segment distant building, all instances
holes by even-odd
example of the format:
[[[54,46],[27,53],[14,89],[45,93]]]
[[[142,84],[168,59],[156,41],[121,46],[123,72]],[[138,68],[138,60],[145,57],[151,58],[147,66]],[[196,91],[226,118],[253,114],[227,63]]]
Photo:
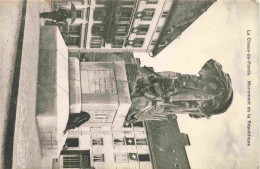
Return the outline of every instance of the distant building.
[[[54,4],[55,9],[62,8],[71,9],[71,1],[75,4],[77,11],[77,18],[73,24],[69,25],[69,38],[66,42],[70,52],[121,52],[125,51],[140,52],[147,52],[152,56],[156,55],[175,39],[203,13],[210,7],[215,0],[191,1],[181,0],[179,1],[171,0],[94,0],[55,0]],[[69,24],[71,22],[69,18],[68,20]]]

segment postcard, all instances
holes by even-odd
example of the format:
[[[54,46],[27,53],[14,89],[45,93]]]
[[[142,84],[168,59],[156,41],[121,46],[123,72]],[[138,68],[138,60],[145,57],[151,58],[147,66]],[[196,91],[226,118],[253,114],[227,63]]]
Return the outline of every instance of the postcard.
[[[259,168],[259,24],[259,5],[256,1],[208,0],[48,0],[22,0],[18,1],[1,2],[0,29],[1,33],[0,80],[0,106],[2,118],[0,124],[0,168],[27,169],[45,168],[50,169],[75,168],[94,169],[254,169]]]

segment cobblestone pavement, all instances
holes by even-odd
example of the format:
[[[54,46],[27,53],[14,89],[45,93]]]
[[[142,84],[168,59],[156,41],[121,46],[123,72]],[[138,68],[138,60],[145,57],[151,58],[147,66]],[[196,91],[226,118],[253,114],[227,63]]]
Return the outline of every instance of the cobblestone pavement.
[[[43,1],[39,0],[37,1],[28,1],[27,5],[25,23],[24,36],[22,54],[21,68],[19,86],[17,105],[16,115],[15,130],[14,140],[13,155],[13,168],[24,169],[41,168],[41,156],[40,145],[36,123],[35,116],[36,112],[36,98],[37,80],[38,68],[39,46],[40,25],[42,25],[43,20],[39,18],[39,12],[50,11],[50,5]]]

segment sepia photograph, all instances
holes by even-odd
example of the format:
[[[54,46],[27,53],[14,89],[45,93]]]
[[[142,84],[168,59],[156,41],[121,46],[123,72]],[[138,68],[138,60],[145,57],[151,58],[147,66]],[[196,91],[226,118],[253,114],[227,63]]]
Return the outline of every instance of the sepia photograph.
[[[0,5],[0,34],[1,38],[0,65],[0,169],[165,169],[259,169],[260,151],[259,124],[260,120],[259,79],[259,2],[255,0],[1,0]]]

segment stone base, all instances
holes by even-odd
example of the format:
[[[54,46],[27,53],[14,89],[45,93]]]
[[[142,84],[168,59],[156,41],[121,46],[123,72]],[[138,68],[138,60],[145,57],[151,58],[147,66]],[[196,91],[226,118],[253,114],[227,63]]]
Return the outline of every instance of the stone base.
[[[66,140],[67,136],[63,134],[67,124],[69,116],[69,84],[68,51],[63,39],[59,31],[58,27],[54,26],[42,26],[40,32],[40,43],[39,64],[38,73],[37,96],[36,119],[40,138],[42,159],[43,159],[42,163],[48,159],[58,158],[59,155]],[[52,161],[46,162],[50,164],[53,162]],[[47,165],[43,164],[43,169]]]

